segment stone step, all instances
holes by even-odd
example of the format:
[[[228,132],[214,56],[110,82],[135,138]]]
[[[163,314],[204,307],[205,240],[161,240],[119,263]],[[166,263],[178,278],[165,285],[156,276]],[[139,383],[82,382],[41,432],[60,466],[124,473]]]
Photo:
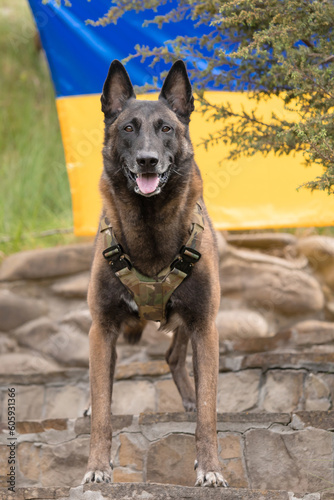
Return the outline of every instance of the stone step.
[[[286,412],[301,410],[330,410],[334,405],[334,352],[332,347],[314,346],[310,349],[298,350],[290,349],[248,353],[232,353],[221,355],[217,405],[218,411],[231,412],[249,411]],[[0,373],[0,421],[5,421],[6,417],[8,387],[15,387],[18,402],[17,407],[17,419],[22,420],[52,418],[78,418],[89,405],[89,376],[87,368],[69,368],[46,372],[24,373]],[[161,360],[118,364],[116,373],[113,396],[112,411],[117,414],[137,414],[148,411],[183,411],[182,403],[166,363]],[[189,356],[188,367],[192,373],[191,359]]]
[[[299,500],[330,500],[331,497],[325,494],[304,495],[296,497],[292,494],[285,491],[270,491],[227,488],[229,489],[213,489],[189,487],[170,485],[139,483],[116,483],[108,485],[87,485],[74,488],[17,488],[14,496],[0,491],[0,500],[46,500],[50,499],[57,500],[87,500],[91,499],[106,500],[128,500],[132,499],[163,500],[186,500],[190,499],[199,500]]]
[[[307,493],[327,493],[322,498],[334,498],[334,474],[333,470],[334,450],[333,436],[334,426],[334,412],[310,412],[302,411],[294,413],[226,413],[217,415],[217,432],[219,457],[225,477],[231,488],[251,488],[257,490],[284,490],[292,492],[299,498]],[[196,413],[154,413],[136,415],[112,415],[113,435],[112,457],[114,465],[113,478],[114,483],[160,483],[193,486],[196,478],[194,470]],[[89,449],[90,417],[75,419],[63,419],[17,422],[15,438],[16,487],[72,488],[79,487],[86,468]],[[3,424],[0,436],[0,463],[4,465],[0,470],[0,489],[6,487],[9,449],[7,445],[14,437],[9,437],[7,428]],[[161,498],[146,496],[130,496],[127,498]],[[86,497],[76,496],[74,492],[70,498],[77,499]],[[320,495],[307,498],[311,500],[320,499]],[[268,498],[257,496],[243,498]],[[21,498],[41,498],[35,496]],[[227,496],[222,498],[240,498]],[[44,498],[59,498],[53,496]]]

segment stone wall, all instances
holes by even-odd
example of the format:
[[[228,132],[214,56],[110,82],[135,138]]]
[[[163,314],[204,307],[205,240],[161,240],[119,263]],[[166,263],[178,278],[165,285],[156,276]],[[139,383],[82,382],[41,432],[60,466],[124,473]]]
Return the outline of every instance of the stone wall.
[[[217,408],[219,412],[288,412],[300,410],[328,410],[333,408],[334,394],[334,353],[306,351],[300,352],[267,352],[252,354],[226,354],[222,357],[218,383]],[[0,408],[2,408],[1,421],[5,421],[7,409],[7,386],[14,386],[16,390],[17,404],[17,419],[22,420],[50,418],[76,418],[82,416],[84,411],[89,405],[89,390],[88,369],[76,368],[45,373],[15,374],[0,374]],[[113,395],[112,410],[114,414],[138,414],[144,412],[178,412],[183,410],[180,397],[165,362],[160,359],[143,362],[135,362],[119,365],[116,374]],[[189,370],[191,373],[191,365],[189,360]]]
[[[334,417],[333,412],[297,412],[292,414],[286,413],[232,413],[218,414],[217,427],[219,454],[225,477],[232,488],[248,488],[258,490],[284,490],[302,494],[329,490],[334,484],[333,462],[334,446],[332,433]],[[194,463],[195,451],[194,435],[196,415],[192,413],[146,413],[138,416],[128,415],[112,417],[114,435],[112,452],[114,467],[113,476],[114,482],[146,482],[192,486],[195,481]],[[56,419],[18,423],[17,465],[19,486],[38,486],[49,487],[78,486],[81,482],[87,461],[89,445],[90,419],[86,417],[74,420]],[[5,436],[4,432],[0,436],[0,462],[4,463],[8,454],[5,441]]]
[[[236,500],[330,500],[329,495],[319,493],[296,497],[292,494],[286,491],[272,491],[241,489],[213,489],[189,487],[170,485],[153,484],[143,483],[115,483],[113,484],[88,484],[73,488],[64,487],[60,488],[19,488],[14,495],[0,492],[0,500],[44,500],[48,499],[59,500],[87,500],[91,499],[110,500],[147,499],[154,500]]]
[[[252,337],[268,337],[310,319],[331,322],[334,318],[334,301],[333,296],[334,278],[334,244],[332,238],[317,236],[299,239],[290,234],[272,233],[229,235],[226,240],[218,233],[222,292],[221,299],[221,310],[217,318],[221,342]],[[86,299],[92,250],[92,244],[83,244],[24,252],[7,257],[0,267],[0,367],[8,373],[8,366],[20,366],[20,371],[29,372],[37,365],[39,370],[50,371],[65,367],[86,367],[88,363],[88,343],[87,334],[90,324],[90,316],[86,303]],[[331,329],[333,325],[329,324],[321,326]]]
[[[309,494],[317,495],[306,500],[334,499],[333,405],[334,401],[334,244],[332,238],[316,236],[297,238],[291,234],[275,233],[219,235],[221,286],[221,307],[217,319],[220,342],[220,366],[217,401],[219,454],[228,481],[233,488],[285,490],[291,491],[290,500]],[[92,245],[84,244],[22,253],[7,257],[0,266],[0,418],[2,422],[0,438],[0,470],[5,470],[7,451],[7,388],[15,386],[17,397],[18,467],[19,487],[69,488],[80,484],[86,464],[89,442],[89,417],[81,417],[89,404],[88,358],[88,333],[91,321],[86,301]],[[195,415],[183,413],[181,402],[164,359],[171,338],[158,332],[155,323],[149,323],[138,346],[127,345],[121,337],[118,343],[118,361],[112,407],[115,435],[113,444],[114,482],[153,482],[192,485],[195,477],[193,472]],[[22,498],[40,498],[27,490],[21,490]],[[191,350],[186,362],[192,376]],[[49,491],[50,498],[58,498],[55,490]]]

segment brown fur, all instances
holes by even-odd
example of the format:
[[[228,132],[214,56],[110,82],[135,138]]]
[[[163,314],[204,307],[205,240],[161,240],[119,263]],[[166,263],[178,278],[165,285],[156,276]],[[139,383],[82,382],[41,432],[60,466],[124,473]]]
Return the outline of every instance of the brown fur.
[[[218,365],[218,339],[215,321],[220,299],[217,251],[214,233],[202,199],[202,178],[194,161],[192,148],[188,133],[189,116],[193,108],[190,85],[181,62],[177,62],[167,77],[158,103],[136,103],[129,78],[119,63],[112,63],[101,99],[106,118],[106,133],[103,153],[105,165],[100,184],[103,201],[103,213],[112,223],[116,238],[130,257],[133,264],[143,275],[154,276],[172,262],[182,245],[187,241],[195,204],[199,199],[204,208],[205,224],[200,251],[202,256],[191,273],[173,293],[166,309],[166,320],[160,328],[174,332],[172,344],[165,356],[187,412],[197,410],[196,446],[197,450],[197,485],[227,486],[221,474],[217,453],[216,424],[216,400]],[[98,233],[89,289],[88,300],[93,320],[90,335],[90,369],[92,412],[90,456],[85,481],[109,481],[111,472],[109,464],[112,437],[110,411],[113,377],[116,359],[115,344],[122,331],[130,341],[139,340],[144,324],[129,306],[130,294],[110,270],[102,255],[104,249],[102,236]],[[130,178],[126,179],[121,167],[120,153],[121,133],[125,138],[125,154],[130,155],[131,145],[121,127],[133,116],[142,117],[140,132],[147,143],[153,133],[152,123],[157,124],[161,115],[172,127],[173,134],[166,136],[157,132],[157,137],[162,137],[162,155],[168,150],[177,171],[172,171],[160,194],[148,198],[134,193]],[[193,348],[195,390],[184,365],[189,338]]]

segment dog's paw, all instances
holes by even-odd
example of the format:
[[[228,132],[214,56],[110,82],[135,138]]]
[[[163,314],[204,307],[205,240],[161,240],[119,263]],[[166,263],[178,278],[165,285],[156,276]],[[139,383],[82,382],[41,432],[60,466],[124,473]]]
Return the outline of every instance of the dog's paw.
[[[197,470],[197,480],[195,484],[195,486],[211,487],[222,487],[227,488],[228,484],[224,478],[221,473],[212,471],[205,473],[201,470]],[[199,462],[195,461],[195,467],[194,465],[195,471],[198,467],[198,463]]]
[[[85,475],[83,479],[82,484],[89,483],[110,483],[111,481],[111,473],[112,467],[109,468],[104,470],[89,470]]]
[[[183,405],[186,412],[195,412],[197,411],[196,404],[195,402],[188,400],[183,400]]]

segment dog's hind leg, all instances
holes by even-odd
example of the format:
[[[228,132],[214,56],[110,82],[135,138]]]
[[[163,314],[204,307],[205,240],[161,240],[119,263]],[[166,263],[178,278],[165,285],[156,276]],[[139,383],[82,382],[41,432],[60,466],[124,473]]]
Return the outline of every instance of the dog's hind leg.
[[[196,411],[196,400],[195,391],[185,365],[187,349],[189,338],[183,328],[179,326],[174,333],[171,345],[167,352],[165,357],[171,371],[175,383],[178,389],[182,399],[183,405],[186,411]]]
[[[90,375],[91,397],[91,434],[89,459],[86,473],[82,482],[111,482],[111,472],[110,459],[112,435],[111,416],[111,402],[113,378],[116,360],[116,344],[117,336],[116,332],[108,332],[99,324],[93,322],[92,326],[89,333],[90,347]]]

